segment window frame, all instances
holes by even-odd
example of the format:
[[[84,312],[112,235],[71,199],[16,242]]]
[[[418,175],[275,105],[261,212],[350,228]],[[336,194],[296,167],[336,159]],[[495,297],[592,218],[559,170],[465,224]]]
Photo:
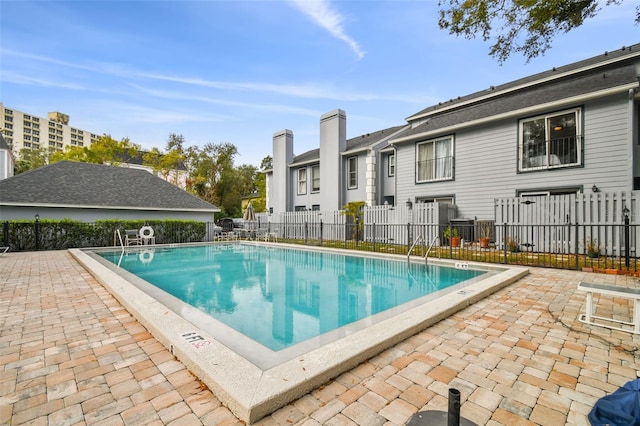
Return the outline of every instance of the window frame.
[[[358,189],[358,156],[351,156],[347,158],[347,189]]]
[[[428,183],[454,180],[455,172],[455,140],[453,135],[447,135],[439,137],[433,138],[415,143],[415,183]],[[426,145],[432,145],[434,151],[431,160],[426,159],[421,160],[420,155],[421,151],[420,147]],[[448,151],[449,155],[441,157],[437,157],[437,147],[439,142],[449,142]],[[421,178],[423,172],[423,168],[429,166],[426,162],[433,162],[431,169],[430,177]],[[445,159],[445,165],[438,167],[438,160]],[[445,170],[439,171],[443,166]],[[447,172],[447,168],[451,169]],[[436,176],[439,174],[443,176]]]
[[[303,195],[307,193],[307,167],[297,168],[297,195]]]
[[[584,166],[583,140],[582,135],[583,125],[582,121],[583,113],[583,107],[575,107],[556,111],[548,112],[518,120],[518,159],[517,163],[518,171],[526,173],[571,168]],[[551,128],[552,121],[568,114],[574,114],[573,134],[553,138],[552,131],[561,132],[562,128]],[[533,141],[533,137],[527,141],[525,126],[529,123],[533,123],[537,121],[543,121],[544,127],[544,139],[543,143]],[[554,152],[553,141],[574,138],[573,147],[569,148],[568,153],[557,155]],[[531,159],[545,157],[540,164],[532,164]],[[570,157],[575,155],[575,161],[563,162],[562,157]],[[542,155],[530,155],[535,151],[542,152]]]
[[[311,171],[311,193],[315,193],[320,192],[320,168],[319,164],[315,164],[310,167]]]
[[[388,157],[388,172],[387,176],[390,177],[395,177],[395,165],[396,167],[395,161],[396,157],[395,154],[390,154]]]

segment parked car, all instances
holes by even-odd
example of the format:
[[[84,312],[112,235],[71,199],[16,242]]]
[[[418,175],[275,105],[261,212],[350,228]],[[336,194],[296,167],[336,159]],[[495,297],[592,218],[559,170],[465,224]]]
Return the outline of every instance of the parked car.
[[[222,218],[216,221],[216,225],[220,226],[222,228],[222,232],[236,232],[240,233],[244,231],[244,220],[241,218]]]

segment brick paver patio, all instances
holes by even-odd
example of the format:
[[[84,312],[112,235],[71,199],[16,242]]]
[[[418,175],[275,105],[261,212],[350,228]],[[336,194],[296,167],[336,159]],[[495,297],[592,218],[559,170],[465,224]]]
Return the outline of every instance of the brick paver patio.
[[[404,425],[415,412],[431,409],[447,411],[449,388],[461,391],[461,415],[479,425],[588,425],[587,414],[598,399],[639,376],[640,336],[602,328],[585,326],[576,319],[584,304],[584,294],[575,290],[579,280],[640,287],[637,278],[561,270],[532,268],[529,276],[391,348],[259,421],[260,425]],[[0,425],[242,425],[200,382],[65,251],[8,253],[0,258]],[[613,314],[628,318],[630,309],[625,300],[616,300]]]

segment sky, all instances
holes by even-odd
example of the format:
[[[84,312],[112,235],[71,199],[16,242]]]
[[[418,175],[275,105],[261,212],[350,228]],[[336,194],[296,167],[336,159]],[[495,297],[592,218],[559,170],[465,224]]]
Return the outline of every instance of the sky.
[[[230,143],[239,149],[235,163],[259,166],[264,157],[272,154],[272,134],[288,128],[294,135],[294,153],[298,155],[318,147],[320,115],[339,108],[347,113],[347,139],[405,123],[407,117],[431,105],[640,42],[640,27],[634,24],[636,1],[626,0],[620,5],[604,6],[599,14],[577,29],[556,37],[550,50],[529,61],[515,53],[503,65],[489,55],[491,40],[459,38],[439,29],[437,0],[336,1],[190,0],[114,0],[108,1],[0,0],[0,101],[6,107],[44,118],[52,110],[70,115],[70,126],[119,139],[127,138],[144,149],[165,149],[170,133],[184,136],[185,146]]]

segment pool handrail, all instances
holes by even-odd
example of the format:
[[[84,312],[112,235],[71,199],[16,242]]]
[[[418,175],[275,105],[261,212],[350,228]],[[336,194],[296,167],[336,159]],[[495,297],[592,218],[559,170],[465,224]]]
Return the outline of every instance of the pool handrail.
[[[440,236],[436,235],[429,246],[424,257],[425,261],[425,264],[427,264],[427,260],[429,253],[433,247],[437,240],[438,241]]]
[[[413,249],[420,241],[424,241],[424,239],[422,235],[419,235],[414,241],[407,253],[407,261],[409,264],[410,260],[410,256]]]

